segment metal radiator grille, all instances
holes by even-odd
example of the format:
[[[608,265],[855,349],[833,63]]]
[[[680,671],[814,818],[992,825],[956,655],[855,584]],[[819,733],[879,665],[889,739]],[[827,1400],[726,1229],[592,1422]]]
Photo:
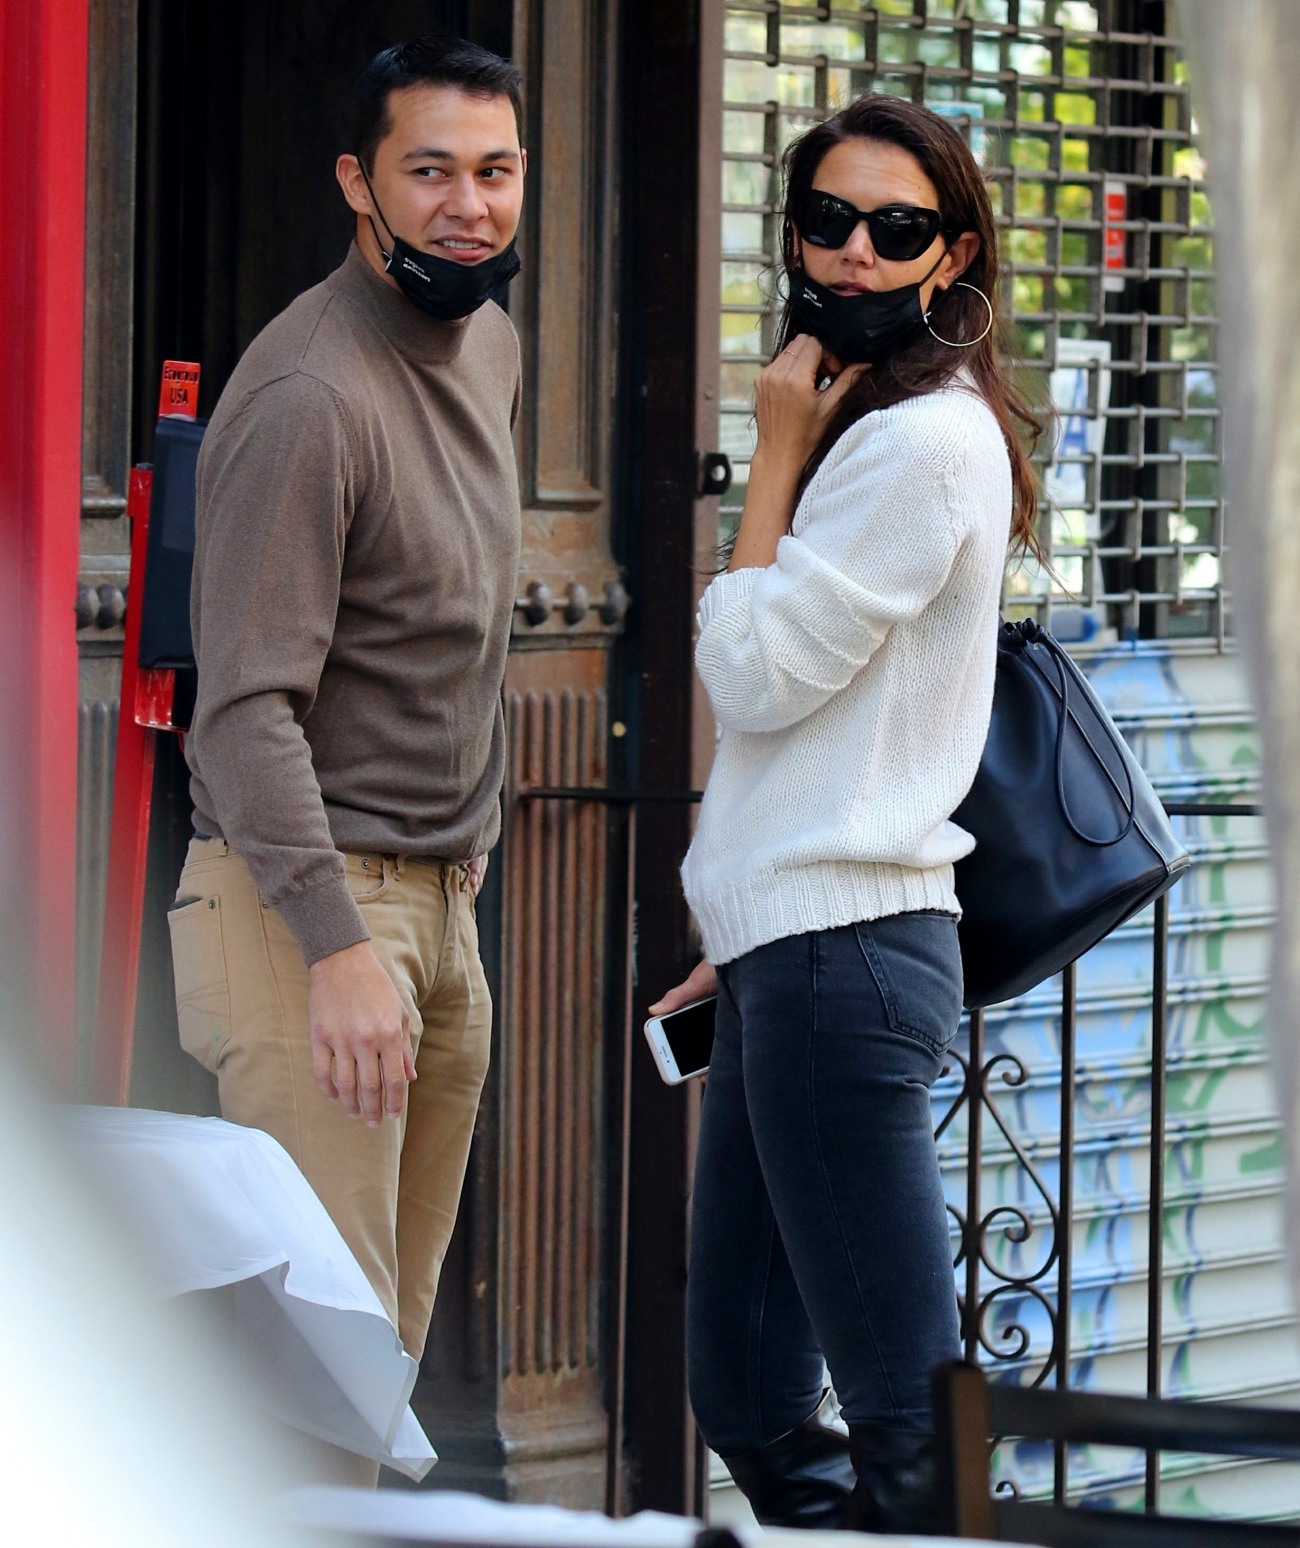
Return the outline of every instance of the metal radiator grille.
[[[1023,383],[1032,399],[1061,408],[1057,446],[1040,448],[1045,494],[1040,521],[1061,584],[1033,564],[1011,568],[1006,586],[1010,614],[1034,613],[1065,637],[1157,637],[1223,644],[1232,624],[1221,576],[1224,535],[1210,214],[1193,134],[1183,63],[1174,40],[1163,33],[1165,6],[1137,0],[830,0],[730,0],[726,6],[721,273],[722,443],[737,471],[723,517],[735,522],[753,448],[752,385],[771,349],[781,150],[803,128],[867,89],[907,95],[955,118],[984,168],[1002,229],[1003,305],[1009,307]]]

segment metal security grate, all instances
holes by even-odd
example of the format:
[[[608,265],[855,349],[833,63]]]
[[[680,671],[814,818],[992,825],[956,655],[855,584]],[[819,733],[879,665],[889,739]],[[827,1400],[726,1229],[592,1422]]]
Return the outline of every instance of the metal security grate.
[[[1024,386],[1034,400],[1059,406],[1056,447],[1041,448],[1044,492],[1041,522],[1061,585],[1034,564],[1008,573],[1006,605],[1011,616],[1033,612],[1065,638],[1181,638],[1223,646],[1232,626],[1220,570],[1224,547],[1217,350],[1209,213],[1180,52],[1164,31],[1165,6],[1137,0],[830,0],[729,0],[726,9],[722,192],[721,441],[737,470],[723,518],[735,522],[753,449],[752,382],[771,352],[781,150],[799,131],[867,89],[909,96],[954,118],[983,166],[1003,232],[1004,305],[1009,305]]]

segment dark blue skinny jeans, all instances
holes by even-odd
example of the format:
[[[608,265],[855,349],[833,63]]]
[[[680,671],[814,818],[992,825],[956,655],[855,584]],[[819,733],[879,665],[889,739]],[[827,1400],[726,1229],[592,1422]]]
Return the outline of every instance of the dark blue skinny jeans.
[[[688,1358],[691,1401],[705,1441],[722,1454],[761,1447],[801,1424],[819,1406],[825,1358],[846,1421],[924,1430],[931,1427],[930,1371],[960,1354],[952,1261],[928,1095],[961,1014],[962,982],[955,921],[945,914],[913,913],[776,940],[720,968],[716,1036],[702,1115],[693,1197],[688,1302]]]

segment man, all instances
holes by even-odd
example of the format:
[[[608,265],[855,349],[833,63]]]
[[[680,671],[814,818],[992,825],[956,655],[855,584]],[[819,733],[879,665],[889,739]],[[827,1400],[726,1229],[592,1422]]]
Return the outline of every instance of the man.
[[[300,1164],[389,1311],[410,1354],[420,1356],[456,1211],[489,1050],[490,1002],[478,953],[473,901],[499,830],[504,751],[501,692],[516,582],[520,511],[511,433],[519,403],[519,346],[506,315],[487,298],[513,275],[526,160],[519,139],[520,76],[508,62],[468,42],[438,38],[390,48],[373,59],[356,88],[353,152],[339,157],[336,176],[356,220],[356,240],[341,267],[270,323],[246,352],[219,401],[200,453],[192,617],[199,690],[188,747],[196,830],[170,917],[181,1042],[217,1075],[223,1116],[271,1132]]]

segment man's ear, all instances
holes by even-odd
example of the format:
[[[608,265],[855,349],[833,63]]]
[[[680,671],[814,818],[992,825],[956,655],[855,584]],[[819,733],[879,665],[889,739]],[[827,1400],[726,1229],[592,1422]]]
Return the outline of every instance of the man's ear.
[[[336,176],[348,206],[358,215],[373,215],[373,204],[356,154],[346,153],[339,156],[336,165]]]
[[[945,256],[945,267],[943,273],[937,278],[937,287],[945,289],[957,280],[975,259],[981,249],[981,239],[978,233],[969,231],[964,233],[953,242]]]

